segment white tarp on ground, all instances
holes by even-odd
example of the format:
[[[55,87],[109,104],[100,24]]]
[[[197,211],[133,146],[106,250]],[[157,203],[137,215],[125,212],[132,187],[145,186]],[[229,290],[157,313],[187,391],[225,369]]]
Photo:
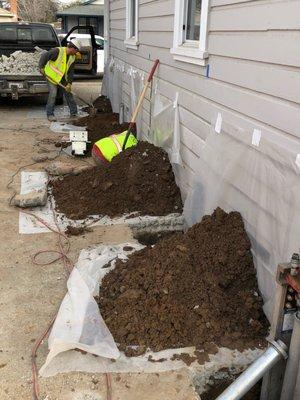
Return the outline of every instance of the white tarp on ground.
[[[32,107],[28,112],[26,117],[29,119],[34,118],[38,118],[42,119],[42,118],[46,119],[47,118],[45,108],[45,106],[35,106],[37,107]],[[58,118],[68,118],[70,115],[69,107],[66,105],[62,105],[60,106],[56,106],[55,109],[55,116]],[[78,106],[78,115],[79,117],[83,117],[89,115],[81,109],[85,107],[83,106]]]
[[[55,212],[56,217],[56,221],[61,229],[65,230],[68,225],[77,226],[87,225],[91,227],[96,225],[105,226],[124,224],[130,227],[135,231],[144,232],[142,231],[152,232],[172,230],[182,230],[184,223],[183,215],[177,214],[170,214],[166,216],[139,216],[138,213],[132,213],[121,217],[111,218],[107,216],[93,216],[84,220],[79,220],[75,221],[67,218],[62,214]],[[22,171],[21,176],[21,194],[25,194],[35,190],[44,189],[47,183],[48,179],[46,172],[32,172]],[[20,211],[19,218],[19,234],[29,234],[49,232],[48,228],[32,216]],[[31,212],[43,220],[51,227],[56,229],[55,221],[49,197],[46,206],[33,208]]]
[[[181,360],[171,360],[172,354],[187,353],[193,354],[194,348],[176,349],[170,349],[156,353],[150,352],[138,357],[127,357],[118,350],[114,340],[104,322],[94,297],[99,295],[99,285],[101,295],[101,281],[107,272],[113,269],[116,259],[126,260],[128,255],[134,251],[141,249],[142,245],[135,243],[126,243],[118,245],[89,248],[81,251],[77,264],[70,276],[67,285],[68,291],[62,302],[48,341],[50,351],[46,361],[40,371],[41,376],[51,376],[58,373],[74,371],[99,372],[159,372],[187,367]],[[197,376],[197,385],[204,387],[211,376],[223,368],[233,369],[239,372],[261,354],[262,350],[257,349],[241,352],[224,348],[220,348],[217,354],[211,355],[209,361],[200,366],[196,363],[192,364],[191,369]],[[155,362],[147,360],[150,354],[157,360],[163,358],[167,360],[160,362]],[[79,349],[89,354],[83,354],[71,349]],[[110,261],[112,262],[108,268],[104,268]]]

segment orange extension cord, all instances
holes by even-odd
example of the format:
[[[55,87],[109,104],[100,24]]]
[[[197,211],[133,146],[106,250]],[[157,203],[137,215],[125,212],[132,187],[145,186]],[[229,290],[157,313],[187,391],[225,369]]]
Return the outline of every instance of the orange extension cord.
[[[22,210],[24,213],[33,217],[47,228],[54,233],[58,235],[58,246],[59,250],[43,250],[39,251],[33,255],[32,260],[33,264],[39,266],[46,266],[54,263],[61,260],[69,276],[74,266],[73,263],[67,254],[69,253],[71,247],[70,242],[68,238],[60,229],[57,222],[55,213],[51,205],[52,212],[54,217],[55,224],[57,229],[53,229],[48,223],[34,214],[28,211]],[[48,334],[56,318],[57,312],[44,331],[35,342],[31,352],[32,370],[33,398],[35,400],[39,400],[39,395],[38,372],[37,366],[36,362],[37,352],[41,344]],[[111,375],[108,373],[106,373],[106,385],[107,389],[106,394],[106,400],[112,400],[112,392]],[[57,257],[50,261],[46,262],[38,262],[37,259],[41,254],[47,254],[45,253],[57,254]],[[65,240],[65,243],[62,241]]]
[[[68,275],[70,274],[74,266],[72,260],[66,255],[69,253],[71,245],[67,236],[59,228],[54,210],[51,203],[51,208],[55,224],[57,229],[53,229],[48,223],[34,214],[23,209],[22,212],[33,217],[52,232],[58,235],[58,246],[59,250],[43,250],[39,251],[32,256],[32,261],[34,265],[41,266],[48,266],[60,260],[62,261]],[[44,339],[46,338],[58,314],[56,313],[44,331],[35,342],[31,352],[32,370],[33,398],[35,400],[39,400],[38,370],[36,363],[37,352]],[[106,394],[106,400],[112,400],[112,390],[111,375],[106,372],[106,385],[107,389]],[[49,262],[38,262],[37,259],[41,254],[45,254],[47,253],[55,254],[58,256]],[[11,177],[11,179],[7,185],[7,189],[9,189],[14,180],[14,178],[23,168],[35,165],[38,162],[35,162],[19,167]],[[16,194],[15,192],[9,200],[9,205],[12,206],[12,201]],[[61,148],[55,159],[59,156],[62,150]],[[65,245],[63,242],[65,239]]]

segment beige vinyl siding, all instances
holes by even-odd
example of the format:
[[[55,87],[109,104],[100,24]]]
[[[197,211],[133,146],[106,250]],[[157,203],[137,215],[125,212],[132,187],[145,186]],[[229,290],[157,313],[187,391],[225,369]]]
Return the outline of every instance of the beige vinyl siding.
[[[300,1],[283,1],[259,0],[255,1],[211,0],[209,17],[208,50],[209,78],[206,77],[207,68],[174,60],[170,52],[173,42],[173,31],[175,0],[139,0],[139,45],[138,50],[127,49],[124,44],[125,32],[125,0],[110,1],[110,55],[130,66],[148,72],[155,58],[160,58],[160,64],[157,76],[159,80],[159,93],[173,101],[175,97],[175,92],[179,92],[182,156],[187,173],[188,180],[192,180],[192,172],[197,164],[197,160],[211,124],[215,119],[218,112],[222,112],[223,120],[252,134],[253,129],[260,129],[264,135],[280,140],[286,139],[285,146],[290,153],[299,141],[300,131],[300,54],[299,50],[300,36]],[[142,128],[144,133],[148,133],[150,118],[149,93],[148,98],[144,105],[142,115]],[[128,85],[124,85],[124,102],[129,106],[130,98]]]

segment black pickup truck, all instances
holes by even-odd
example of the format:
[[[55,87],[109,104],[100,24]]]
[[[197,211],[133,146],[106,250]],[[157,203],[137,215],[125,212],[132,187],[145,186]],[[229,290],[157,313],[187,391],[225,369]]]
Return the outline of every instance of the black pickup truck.
[[[47,50],[60,46],[59,39],[54,29],[51,25],[42,23],[35,23],[13,22],[7,23],[0,23],[0,56],[9,56],[16,51],[28,52],[33,53],[36,47]],[[48,87],[45,79],[38,71],[37,66],[37,73],[31,74],[21,73],[23,74],[11,74],[8,72],[0,73],[0,97],[11,97],[14,99],[24,96],[30,96],[43,95],[48,92]],[[60,102],[61,98],[57,100]]]

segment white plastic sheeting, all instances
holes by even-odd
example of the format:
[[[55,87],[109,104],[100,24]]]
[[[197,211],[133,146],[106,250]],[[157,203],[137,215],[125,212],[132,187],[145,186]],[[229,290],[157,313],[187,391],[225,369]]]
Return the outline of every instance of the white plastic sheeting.
[[[130,92],[130,105],[129,112],[127,116],[127,120],[130,120],[136,107],[141,93],[143,88],[144,78],[143,74],[132,68],[131,67],[128,71],[128,72],[130,79],[130,86],[129,84]],[[139,140],[142,139],[142,114],[143,110],[141,110],[138,115],[137,118],[136,123],[137,133],[137,137]]]
[[[175,96],[174,102],[162,96],[156,89],[153,96],[153,110],[152,121],[149,138],[148,138],[151,143],[166,150],[169,156],[170,162],[173,164],[182,164],[180,153],[180,129],[178,103],[178,92]]]
[[[113,269],[117,258],[126,260],[128,255],[134,251],[141,249],[142,245],[135,243],[126,243],[118,245],[89,248],[81,251],[78,261],[67,283],[68,291],[61,305],[48,341],[50,351],[45,362],[40,371],[41,375],[46,377],[65,372],[76,371],[96,372],[100,373],[109,372],[160,372],[187,367],[182,360],[171,360],[174,354],[186,353],[193,355],[195,348],[168,349],[155,353],[148,351],[143,355],[136,357],[126,357],[124,353],[120,353],[113,339],[102,318],[97,304],[94,298],[99,292],[99,284],[101,293],[101,281],[107,272]],[[242,352],[221,347],[203,366],[194,362],[190,368],[196,376],[197,386],[203,389],[212,375],[219,373],[220,368],[241,371],[262,353],[262,349],[248,349]],[[162,360],[159,362],[152,362],[147,358],[151,355],[156,360]],[[83,354],[71,349],[80,349],[89,354]],[[106,268],[108,262],[112,263]]]
[[[145,73],[130,66],[126,66],[123,62],[117,60],[113,57],[111,57],[106,64],[101,93],[110,99],[112,106],[113,112],[119,113],[120,111],[121,105],[124,105],[124,120],[128,122],[129,121],[138,102],[139,96],[142,90],[145,79]],[[143,110],[141,110],[137,118],[136,124],[137,126],[137,136],[140,140],[142,136],[142,116]]]
[[[274,291],[276,269],[279,262],[288,261],[292,253],[299,251],[300,223],[300,187],[299,183],[300,167],[297,163],[297,156],[300,152],[300,146],[291,150],[283,143],[276,143],[269,138],[265,138],[260,131],[253,132],[253,135],[229,125],[217,118],[201,152],[195,176],[194,185],[188,196],[184,209],[184,216],[189,226],[200,220],[203,215],[212,213],[218,205],[226,211],[239,211],[244,219],[246,230],[251,240],[253,257],[257,270],[259,287],[265,300],[265,312],[270,319],[272,311],[272,298]]]
[[[92,262],[90,256],[84,251],[81,252],[77,265],[73,270],[67,283],[68,291],[62,302],[55,321],[50,335],[48,341],[50,351],[45,364],[42,369],[42,372],[55,356],[62,352],[72,349],[79,349],[102,357],[116,359],[119,357],[119,351],[112,336],[99,312],[99,308],[94,298],[99,294],[99,285],[104,276],[112,268],[102,268],[108,263],[117,258],[126,259],[126,254],[130,253],[123,250],[122,246],[108,247],[103,246],[96,250]],[[144,246],[136,245],[136,249]],[[130,247],[132,252],[135,247]]]
[[[138,212],[123,215],[119,217],[111,218],[108,216],[95,215],[89,217],[84,220],[70,220],[63,214],[53,211],[55,199],[48,197],[47,204],[43,207],[36,207],[30,211],[44,221],[51,227],[55,229],[57,223],[60,228],[65,230],[68,225],[77,227],[86,226],[107,226],[123,224],[128,226],[135,232],[158,232],[165,231],[182,230],[184,225],[183,215],[177,213],[169,214],[165,216],[140,216]],[[48,176],[46,172],[33,172],[21,171],[21,194],[25,194],[37,189],[45,189],[48,181]],[[19,234],[29,234],[49,232],[48,228],[32,216],[20,211],[19,218]],[[53,205],[51,208],[51,201]],[[55,223],[54,214],[56,219]]]
[[[115,62],[114,58],[110,58],[106,64],[101,93],[106,96],[110,98],[112,108],[114,113],[119,113],[120,109],[120,106],[122,102],[122,84],[123,78],[122,76],[125,71],[125,64],[120,62],[118,63]]]

